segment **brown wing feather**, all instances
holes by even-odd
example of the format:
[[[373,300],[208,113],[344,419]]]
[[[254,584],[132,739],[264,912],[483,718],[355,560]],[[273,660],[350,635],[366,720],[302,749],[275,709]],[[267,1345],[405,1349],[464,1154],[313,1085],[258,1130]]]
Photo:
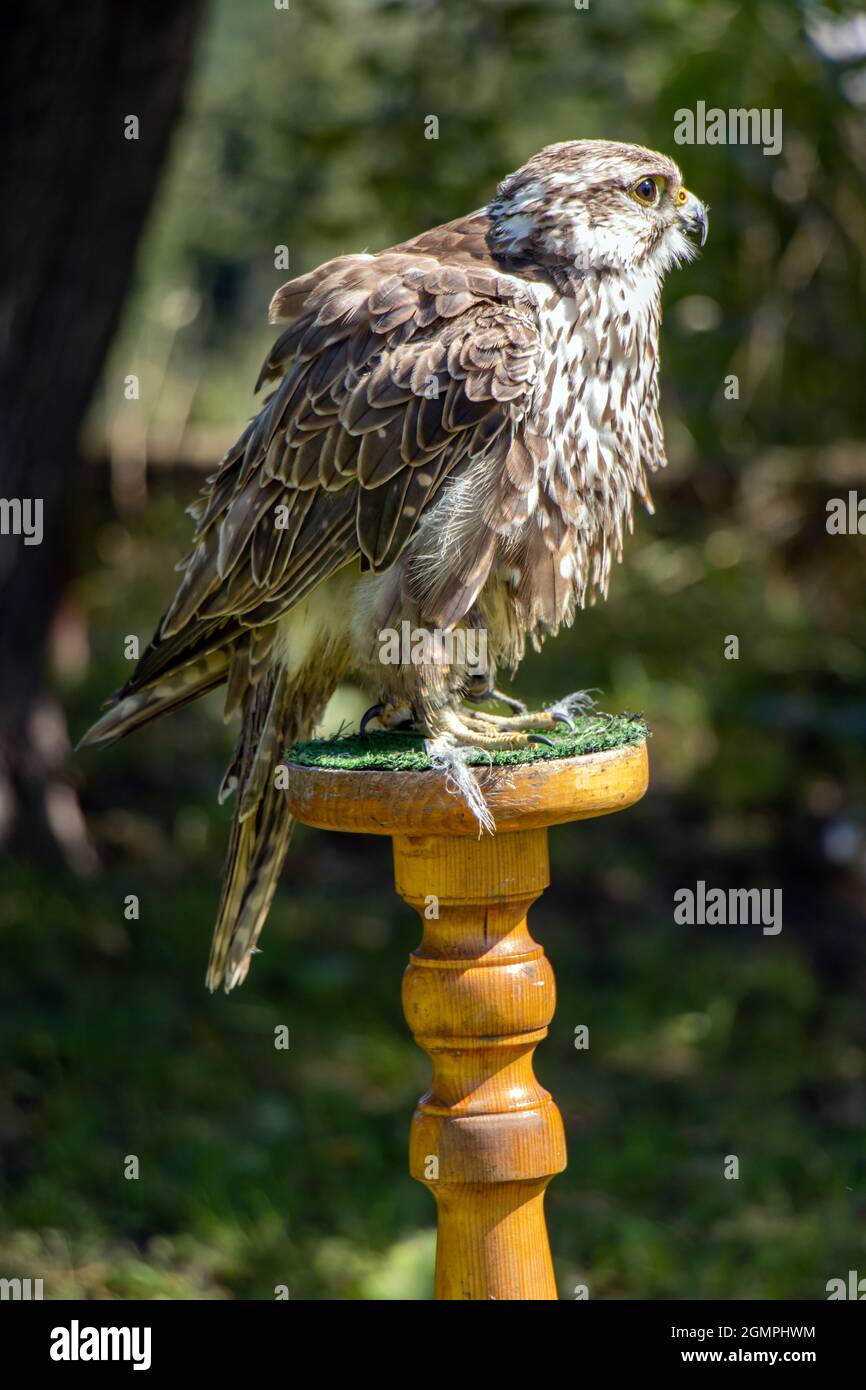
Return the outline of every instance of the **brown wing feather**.
[[[273,382],[274,389],[207,484],[192,513],[197,522],[195,548],[157,636],[125,689],[127,694],[178,669],[207,647],[236,643],[242,630],[276,620],[330,573],[355,558],[376,571],[389,568],[411,540],[424,513],[443,483],[491,447],[501,448],[504,463],[533,378],[539,340],[534,310],[519,284],[501,275],[482,249],[484,221],[474,216],[377,256],[344,256],[281,288],[271,304],[272,319],[290,318],[265,361],[258,383]]]

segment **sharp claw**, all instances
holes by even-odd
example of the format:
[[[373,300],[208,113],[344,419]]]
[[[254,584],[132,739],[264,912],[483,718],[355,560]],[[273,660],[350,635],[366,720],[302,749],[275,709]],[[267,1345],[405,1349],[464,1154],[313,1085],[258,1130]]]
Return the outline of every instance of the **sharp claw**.
[[[569,731],[573,732],[575,729],[575,724],[569,717],[561,713],[554,713],[550,716],[558,723],[564,724]]]
[[[556,746],[552,740],[543,735],[531,733],[527,735],[527,742],[531,744],[542,744],[554,749]]]
[[[368,708],[361,718],[359,725],[359,734],[361,737],[365,736],[368,723],[373,719],[378,717],[384,712],[385,706],[383,703],[377,703]]]

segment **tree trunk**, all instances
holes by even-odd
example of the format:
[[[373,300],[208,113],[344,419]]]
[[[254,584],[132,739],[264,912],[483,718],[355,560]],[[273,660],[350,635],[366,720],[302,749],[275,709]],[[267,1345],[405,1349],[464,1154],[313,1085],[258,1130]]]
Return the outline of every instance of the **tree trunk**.
[[[69,749],[63,718],[44,686],[44,649],[67,563],[68,518],[80,428],[120,314],[138,242],[180,110],[201,10],[200,0],[89,0],[86,5],[69,5],[66,0],[28,0],[5,38],[3,93],[12,104],[5,123],[6,167],[0,179],[3,195],[0,319],[0,847],[16,825],[48,829],[75,867],[84,868],[92,861],[65,769]],[[38,501],[42,508],[41,540],[26,545],[19,525]],[[138,117],[138,140],[125,137],[128,116]]]

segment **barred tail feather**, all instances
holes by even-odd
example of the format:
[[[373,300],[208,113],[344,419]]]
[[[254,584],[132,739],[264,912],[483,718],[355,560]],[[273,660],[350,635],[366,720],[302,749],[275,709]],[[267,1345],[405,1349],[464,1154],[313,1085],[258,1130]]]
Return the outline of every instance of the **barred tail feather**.
[[[227,678],[231,652],[226,648],[221,648],[196,658],[172,672],[127,695],[121,693],[107,711],[92,725],[79,742],[78,748],[115,741],[162,714],[177,708],[221,685]]]
[[[248,972],[252,955],[268,914],[291,838],[294,822],[287,812],[285,794],[270,784],[264,793],[254,814],[240,820],[240,805],[236,808],[227,855],[220,903],[212,943],[206,978],[207,986],[212,992],[222,984],[227,992],[243,982]]]
[[[221,799],[235,791],[235,809],[223,878],[220,901],[206,977],[207,987],[212,991],[222,986],[228,992],[244,981],[269,910],[290,841],[294,823],[287,811],[284,791],[276,785],[275,772],[287,747],[310,734],[336,685],[339,671],[330,672],[325,663],[314,673],[308,669],[291,680],[285,668],[273,667],[256,686],[248,686],[244,701],[243,728],[221,791]]]

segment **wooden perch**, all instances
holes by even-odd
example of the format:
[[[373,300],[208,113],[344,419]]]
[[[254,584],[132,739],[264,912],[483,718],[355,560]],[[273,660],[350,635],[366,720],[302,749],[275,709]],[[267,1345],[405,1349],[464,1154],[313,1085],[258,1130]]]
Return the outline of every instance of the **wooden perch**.
[[[432,1057],[432,1085],[417,1105],[410,1132],[410,1172],[433,1194],[439,1211],[435,1298],[452,1300],[554,1300],[557,1294],[543,1210],[546,1184],[567,1165],[560,1111],[533,1073],[533,1051],[547,1032],[555,1008],[555,985],[550,963],[527,929],[527,911],[549,883],[547,827],[625,809],[641,798],[649,782],[646,743],[641,741],[590,754],[475,769],[485,798],[496,820],[496,834],[479,836],[476,818],[440,772],[340,768],[289,761],[289,807],[296,819],[319,828],[392,836],[397,891],[421,915],[424,935],[407,968],[403,986],[404,1013],[418,1043]]]

